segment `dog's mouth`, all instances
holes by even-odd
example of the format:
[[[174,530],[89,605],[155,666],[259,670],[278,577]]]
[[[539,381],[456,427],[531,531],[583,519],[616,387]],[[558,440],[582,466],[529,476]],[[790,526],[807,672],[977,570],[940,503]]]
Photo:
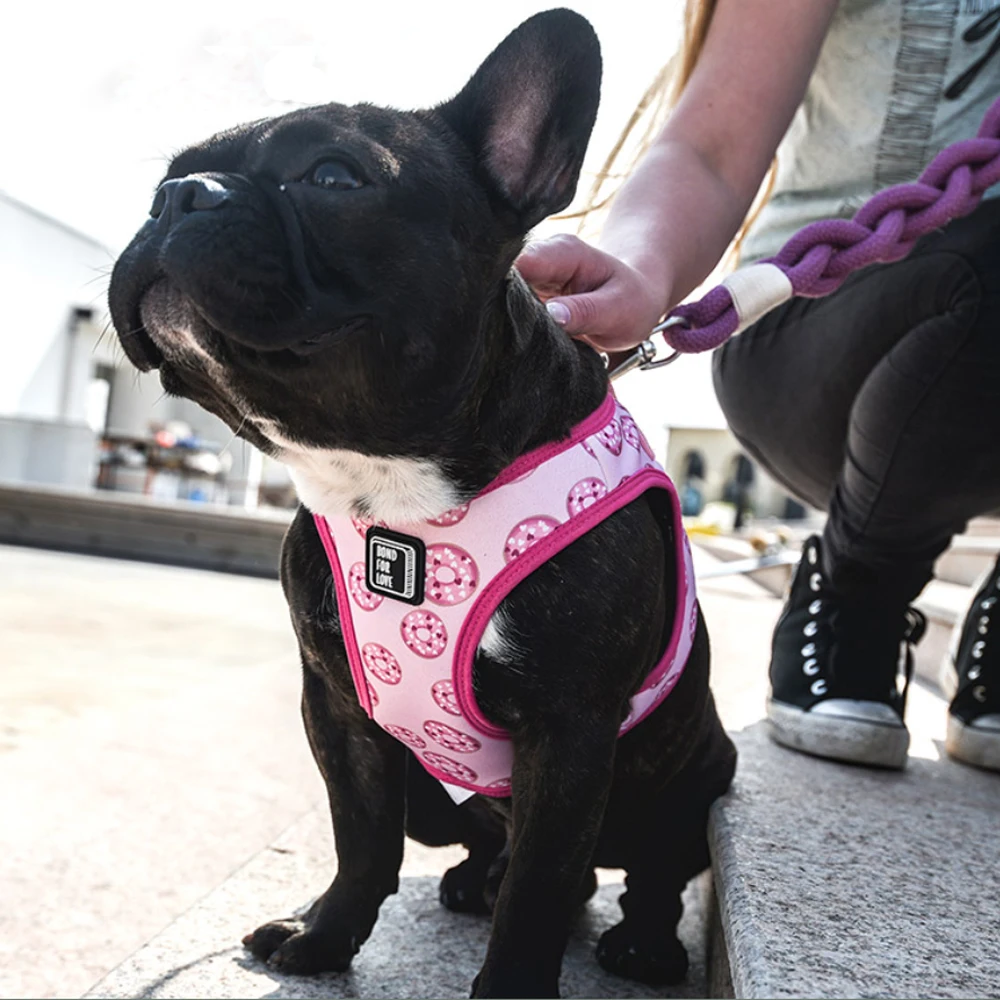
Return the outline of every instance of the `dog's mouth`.
[[[189,300],[167,279],[160,278],[152,283],[140,296],[138,302],[138,323],[135,329],[137,337],[145,337],[145,347],[151,347],[161,360],[180,361],[190,361],[194,356],[211,357],[204,339],[201,320]]]
[[[188,363],[222,360],[214,348],[220,339],[249,348],[263,357],[310,358],[332,349],[371,326],[371,317],[364,315],[350,317],[330,329],[291,339],[284,335],[272,346],[255,339],[250,340],[223,331],[199,310],[196,304],[167,278],[159,276],[137,296],[125,329],[119,333],[122,346],[133,365],[144,371],[159,368],[164,361]]]

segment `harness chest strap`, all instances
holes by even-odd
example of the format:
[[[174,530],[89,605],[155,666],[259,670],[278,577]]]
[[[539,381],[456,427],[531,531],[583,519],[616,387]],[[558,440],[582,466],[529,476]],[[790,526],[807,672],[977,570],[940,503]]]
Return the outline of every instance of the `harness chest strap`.
[[[542,447],[518,459],[472,501],[425,523],[387,526],[352,518],[314,518],[333,570],[344,638],[359,701],[378,725],[411,748],[424,767],[450,789],[496,796],[509,795],[513,752],[507,732],[493,725],[479,710],[472,688],[473,659],[492,614],[517,584],[558,551],[647,490],[663,490],[670,519],[668,565],[677,566],[677,611],[667,649],[631,702],[621,733],[627,732],[653,710],[676,685],[690,652],[697,620],[693,567],[675,490],[629,413],[610,394],[599,409],[575,428],[567,440]]]

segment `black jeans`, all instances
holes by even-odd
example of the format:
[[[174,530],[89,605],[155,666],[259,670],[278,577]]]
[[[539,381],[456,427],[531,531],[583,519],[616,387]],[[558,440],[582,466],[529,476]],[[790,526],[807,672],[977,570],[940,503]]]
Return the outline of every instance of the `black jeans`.
[[[1000,508],[1000,202],[999,198],[921,240],[907,259],[862,270],[826,299],[794,299],[718,349],[714,359],[715,390],[732,429],[749,454],[796,496],[830,514],[824,537],[825,570],[834,590],[911,601],[931,576],[934,561],[970,518]]]

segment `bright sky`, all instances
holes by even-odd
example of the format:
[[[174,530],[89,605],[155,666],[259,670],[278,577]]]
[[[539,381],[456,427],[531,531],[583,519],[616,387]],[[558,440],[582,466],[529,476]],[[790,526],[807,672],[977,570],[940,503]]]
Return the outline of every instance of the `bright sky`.
[[[145,0],[98,0],[57,6],[33,0],[6,5],[0,50],[0,189],[121,251],[143,220],[171,153],[228,126],[311,103],[367,101],[407,108],[433,105],[457,92],[486,55],[522,20],[555,4],[532,0],[438,0],[349,3],[308,0],[282,5],[270,0],[172,0],[154,5]],[[603,96],[588,163],[596,169],[658,69],[675,52],[683,0],[565,0],[593,23],[601,41],[604,59]],[[705,357],[690,358],[659,373],[630,376],[620,384],[629,406],[648,430],[668,419],[674,426],[722,426]]]
[[[120,250],[143,220],[166,159],[173,151],[233,124],[312,103],[369,101],[407,108],[434,104],[457,91],[488,52],[521,20],[554,4],[517,0],[425,0],[421,3],[319,3],[307,0],[291,5],[258,0],[149,3],[144,0],[92,0],[74,4],[19,3],[6,6],[0,53],[0,111],[3,121],[0,189]],[[681,0],[653,4],[639,0],[575,0],[573,7],[592,21],[602,42],[605,64],[603,100],[590,162],[610,145],[656,70],[670,57],[676,43]]]

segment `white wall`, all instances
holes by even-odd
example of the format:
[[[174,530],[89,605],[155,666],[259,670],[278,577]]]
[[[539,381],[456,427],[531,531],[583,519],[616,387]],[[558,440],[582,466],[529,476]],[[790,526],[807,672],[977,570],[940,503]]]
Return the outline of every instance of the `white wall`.
[[[0,367],[0,415],[83,422],[86,415],[85,400],[87,383],[95,363],[114,363],[114,343],[110,335],[99,345],[100,332],[107,318],[104,299],[112,254],[100,244],[40,214],[0,193],[0,348],[5,363]],[[94,309],[95,323],[80,328],[72,354],[69,350],[72,310],[77,307]]]

